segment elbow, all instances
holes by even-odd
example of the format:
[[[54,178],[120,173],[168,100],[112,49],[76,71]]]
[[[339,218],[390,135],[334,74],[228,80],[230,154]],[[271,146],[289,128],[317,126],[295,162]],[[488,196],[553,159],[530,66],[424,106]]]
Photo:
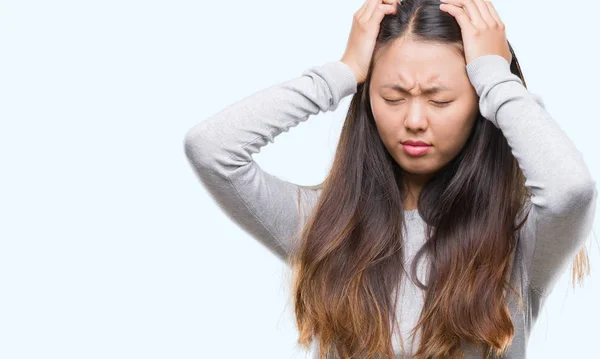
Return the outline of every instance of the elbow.
[[[200,167],[209,164],[211,157],[208,155],[211,153],[210,148],[210,142],[204,130],[201,122],[188,130],[184,136],[183,142],[184,152],[188,160],[196,167]]]
[[[183,139],[183,143],[184,151],[186,155],[187,159],[193,157],[198,148],[197,147],[198,141],[199,143],[199,138],[194,130],[194,128],[188,130]]]
[[[572,197],[580,203],[584,203],[593,201],[597,195],[597,184],[594,178],[590,174],[589,170],[584,171],[588,176],[582,176],[580,181],[578,181],[576,185],[572,186],[570,193],[571,197]]]
[[[588,209],[595,206],[598,192],[597,190],[596,181],[590,177],[588,179],[580,181],[577,185],[572,186],[562,194],[560,201],[555,202],[558,204],[553,212],[570,213],[576,212],[584,209]]]
[[[598,193],[596,181],[590,177],[589,181],[582,185],[578,192],[580,197],[581,202],[587,205],[591,205],[595,207]]]

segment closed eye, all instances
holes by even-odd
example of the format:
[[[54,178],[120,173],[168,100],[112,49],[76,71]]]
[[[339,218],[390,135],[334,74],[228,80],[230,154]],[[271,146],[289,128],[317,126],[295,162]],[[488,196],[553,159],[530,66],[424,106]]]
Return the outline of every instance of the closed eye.
[[[439,102],[434,101],[433,102],[437,104],[435,105],[445,106],[451,103],[453,101]]]
[[[442,107],[446,106],[452,102],[454,101],[450,101],[442,102],[433,101],[431,102],[435,103],[437,107],[438,106]],[[387,103],[390,103],[394,104],[399,102],[402,100],[392,100],[384,99]]]

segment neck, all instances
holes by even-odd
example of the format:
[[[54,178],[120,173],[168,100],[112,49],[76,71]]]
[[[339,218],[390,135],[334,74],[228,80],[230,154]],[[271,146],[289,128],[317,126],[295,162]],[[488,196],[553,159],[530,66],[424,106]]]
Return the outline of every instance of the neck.
[[[419,196],[420,192],[423,187],[431,177],[431,174],[415,174],[407,172],[404,172],[405,188],[405,193],[404,206],[405,210],[413,210],[417,208],[417,203]]]

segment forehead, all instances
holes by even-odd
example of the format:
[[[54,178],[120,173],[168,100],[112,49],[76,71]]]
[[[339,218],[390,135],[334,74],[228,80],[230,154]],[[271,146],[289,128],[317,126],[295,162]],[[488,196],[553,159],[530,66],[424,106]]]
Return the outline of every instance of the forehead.
[[[379,86],[392,83],[431,85],[437,84],[452,87],[459,87],[470,84],[466,72],[466,65],[464,57],[459,53],[455,45],[414,41],[407,38],[401,38],[390,44],[378,54],[372,75],[372,81]]]

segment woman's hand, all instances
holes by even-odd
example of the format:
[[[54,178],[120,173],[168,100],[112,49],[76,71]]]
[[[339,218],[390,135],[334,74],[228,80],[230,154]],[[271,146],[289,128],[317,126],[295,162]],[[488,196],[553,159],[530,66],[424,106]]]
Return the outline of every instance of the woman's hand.
[[[381,21],[386,14],[394,14],[396,13],[399,0],[366,0],[362,7],[353,15],[353,21],[346,49],[341,61],[347,64],[352,70],[359,84],[365,81],[379,31]]]
[[[490,1],[478,0],[440,0],[443,4],[440,5],[440,9],[454,16],[460,26],[463,40],[466,63],[470,63],[474,59],[482,55],[493,54],[499,55],[506,59],[510,64],[512,57],[505,34],[505,27],[494,7]]]

